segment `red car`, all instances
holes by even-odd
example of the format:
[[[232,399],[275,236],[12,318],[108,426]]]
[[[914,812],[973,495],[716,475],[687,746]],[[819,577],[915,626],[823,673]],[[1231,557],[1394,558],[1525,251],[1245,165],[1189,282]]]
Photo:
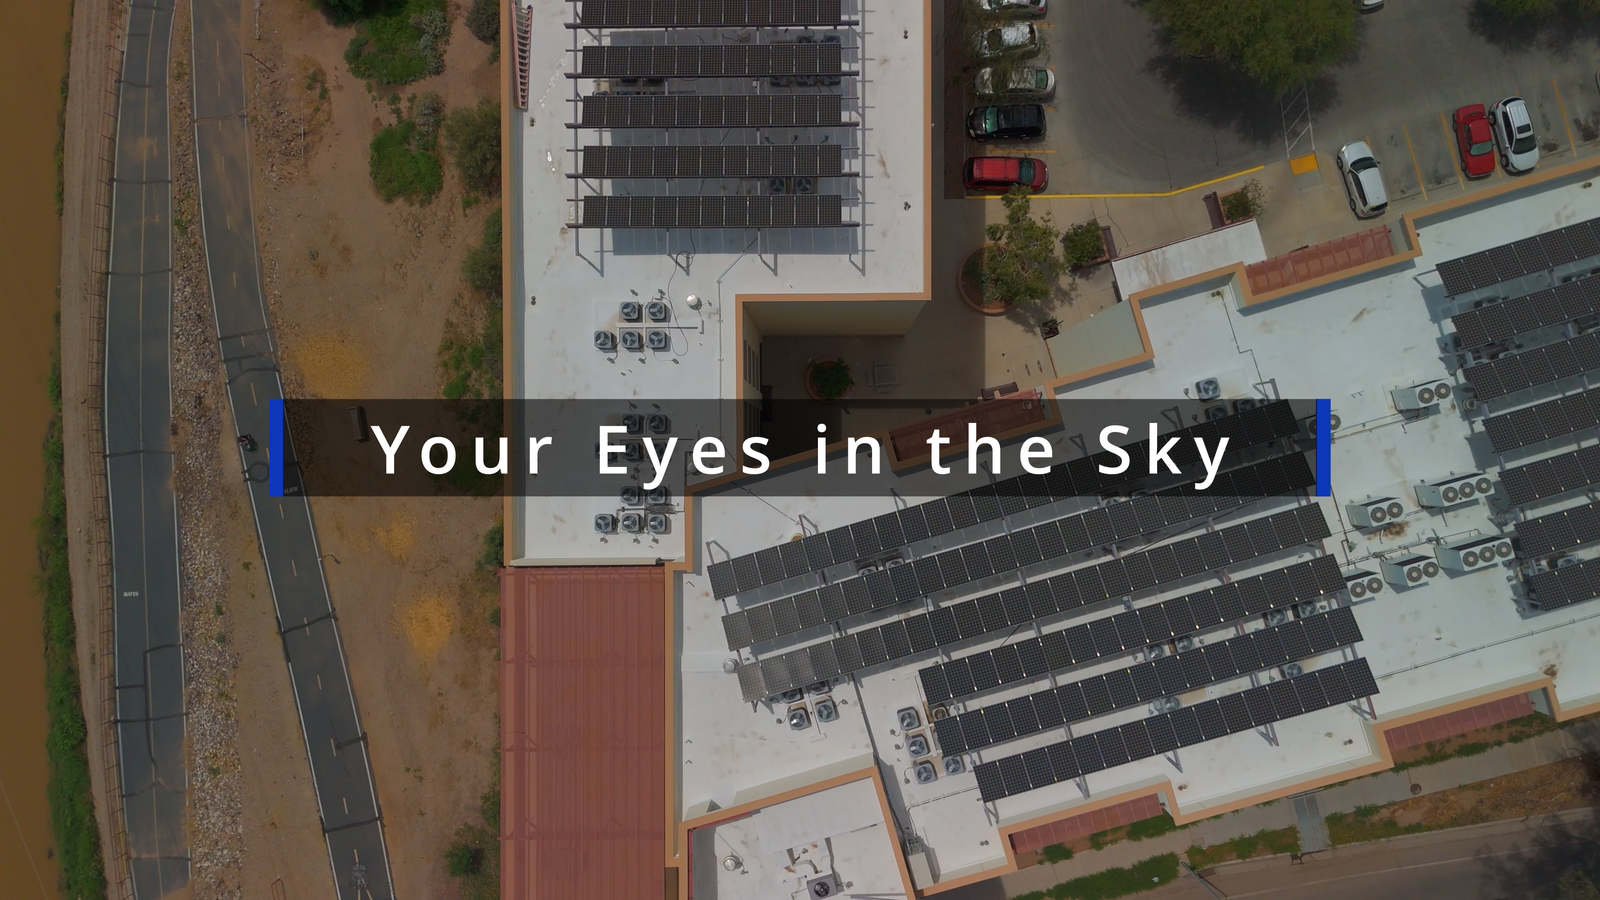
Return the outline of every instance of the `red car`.
[[[964,167],[964,183],[968,191],[1005,192],[1015,185],[1025,186],[1032,192],[1042,191],[1048,183],[1048,174],[1045,162],[1036,158],[1003,156],[968,157]]]
[[[1453,117],[1461,164],[1466,176],[1470,178],[1480,178],[1491,174],[1495,168],[1495,146],[1490,122],[1483,104],[1473,104],[1456,109]]]

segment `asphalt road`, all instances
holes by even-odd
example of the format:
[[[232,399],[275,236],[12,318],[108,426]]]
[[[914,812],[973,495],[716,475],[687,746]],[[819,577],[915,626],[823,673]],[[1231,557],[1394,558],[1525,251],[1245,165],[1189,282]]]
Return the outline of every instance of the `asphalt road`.
[[[185,829],[187,787],[183,645],[181,636],[176,506],[172,483],[170,337],[172,292],[170,128],[167,91],[173,0],[155,0],[130,6],[117,127],[107,304],[104,415],[113,563],[116,707],[127,847],[133,888],[137,900],[154,900],[184,890],[191,871]]]
[[[248,484],[261,549],[268,574],[311,769],[336,889],[345,900],[385,900],[393,896],[382,823],[368,753],[345,663],[309,505],[304,496],[272,497],[268,494],[267,447],[269,400],[283,397],[276,348],[264,304],[252,206],[243,64],[243,0],[194,0],[193,79],[202,226],[210,283],[232,410],[238,430],[258,437],[259,450],[241,453],[241,467]]]

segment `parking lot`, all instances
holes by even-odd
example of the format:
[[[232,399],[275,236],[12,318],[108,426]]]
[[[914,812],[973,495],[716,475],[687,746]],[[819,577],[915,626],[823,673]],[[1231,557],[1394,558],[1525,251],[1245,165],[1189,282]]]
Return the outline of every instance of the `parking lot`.
[[[1165,52],[1148,20],[1131,0],[1053,0],[1041,25],[1049,44],[1040,62],[1056,69],[1059,89],[1047,109],[1048,136],[1026,145],[969,145],[968,152],[1023,152],[1040,155],[1050,165],[1050,194],[1108,195],[1170,192],[1316,150],[1327,158],[1349,140],[1367,139],[1383,165],[1392,198],[1399,203],[1464,189],[1448,117],[1460,105],[1520,95],[1528,102],[1544,159],[1558,162],[1600,148],[1600,95],[1595,88],[1600,47],[1591,36],[1516,33],[1475,19],[1463,0],[1397,0],[1359,20],[1361,47],[1355,59],[1308,86],[1304,96],[1278,101],[1220,63]]]

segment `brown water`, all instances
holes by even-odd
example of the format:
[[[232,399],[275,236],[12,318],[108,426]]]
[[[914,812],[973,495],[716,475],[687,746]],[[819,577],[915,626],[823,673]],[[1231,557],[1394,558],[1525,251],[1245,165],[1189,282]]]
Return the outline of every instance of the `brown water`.
[[[54,331],[59,258],[59,223],[55,214],[53,152],[56,140],[59,82],[65,63],[62,41],[68,27],[68,0],[6,3],[5,27],[0,30],[0,206],[0,397],[4,426],[0,426],[0,462],[8,482],[0,498],[0,698],[0,851],[0,898],[57,898],[57,868],[46,800],[45,711],[41,599],[34,589],[37,558],[32,524],[40,509],[42,490],[42,443],[50,413],[46,389]]]

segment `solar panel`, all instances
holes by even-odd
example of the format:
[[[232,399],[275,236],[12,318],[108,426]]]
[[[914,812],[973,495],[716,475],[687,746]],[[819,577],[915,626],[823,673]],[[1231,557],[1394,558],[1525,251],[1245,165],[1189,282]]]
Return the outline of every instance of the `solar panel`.
[[[1600,560],[1589,560],[1553,569],[1530,576],[1528,580],[1528,594],[1533,607],[1545,611],[1554,610],[1600,597]]]
[[[992,802],[1011,795],[1005,784],[998,762],[986,762],[974,767],[974,772],[983,802]]]
[[[1194,708],[1189,706],[1168,715],[1173,727],[1180,746],[1190,746],[1205,742]]]
[[[625,229],[782,228],[818,228],[845,227],[842,197],[835,195],[733,195],[665,196],[592,195],[581,198],[581,220],[568,227]]]
[[[810,76],[843,74],[841,43],[807,43],[759,44],[612,45],[592,45],[579,48],[579,65],[577,71],[568,73],[569,78],[619,78],[628,77],[707,78],[763,76]]]
[[[730,561],[710,564],[706,569],[710,580],[713,596],[719,600],[732,596],[738,592],[733,563]]]
[[[1031,788],[1026,768],[1019,756],[1000,759],[1000,774],[1008,794],[1013,795],[1027,791]]]
[[[1541,386],[1600,367],[1600,331],[1579,336],[1556,344],[1536,348],[1469,367],[1463,371],[1463,378],[1473,386],[1475,395],[1479,400],[1487,401],[1521,390]]]
[[[835,26],[843,23],[842,0],[583,0],[576,8],[576,20],[567,24],[568,28],[601,29],[700,27],[764,27]]]
[[[1513,525],[1525,556],[1544,556],[1563,550],[1600,540],[1600,502],[1562,511]]]
[[[1531,294],[1459,313],[1452,317],[1459,345],[1464,349],[1474,349],[1508,341],[1520,334],[1551,326],[1561,325],[1595,312],[1600,301],[1600,279],[1588,277]]]

